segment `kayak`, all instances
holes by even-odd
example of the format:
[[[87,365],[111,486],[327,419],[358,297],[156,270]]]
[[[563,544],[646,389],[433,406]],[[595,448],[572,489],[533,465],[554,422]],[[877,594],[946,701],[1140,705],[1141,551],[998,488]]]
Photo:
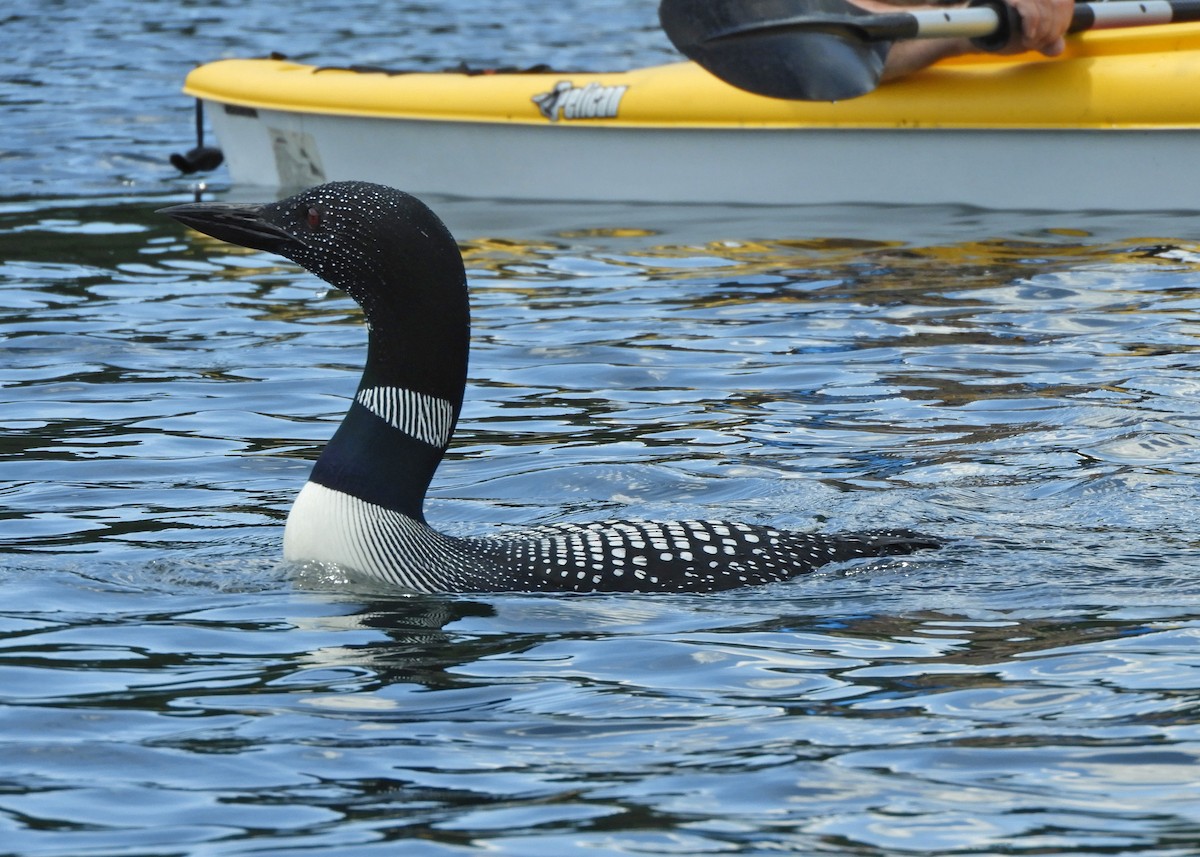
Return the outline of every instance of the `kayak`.
[[[1163,210],[1200,208],[1200,23],[1091,31],[1072,36],[1062,57],[973,55],[948,60],[851,100],[832,103],[789,101],[754,95],[725,84],[690,61],[613,73],[545,72],[391,72],[377,69],[316,67],[280,59],[230,59],[202,65],[189,74],[183,91],[202,102],[236,184],[294,187],[347,179],[369,180],[424,194],[508,199],[771,204],[965,204],[990,208]]]

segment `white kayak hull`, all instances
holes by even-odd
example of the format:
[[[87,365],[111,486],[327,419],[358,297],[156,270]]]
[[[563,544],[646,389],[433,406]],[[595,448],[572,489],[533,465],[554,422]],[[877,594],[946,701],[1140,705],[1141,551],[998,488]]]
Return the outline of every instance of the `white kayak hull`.
[[[886,203],[891,204],[968,204],[994,208],[1072,210],[1109,209],[1200,209],[1200,173],[1180,166],[1194,163],[1200,150],[1200,131],[1018,129],[702,129],[578,127],[564,128],[304,114],[260,109],[252,117],[209,103],[210,120],[225,153],[233,183],[295,188],[335,180],[364,179],[424,193],[501,199],[770,204]]]

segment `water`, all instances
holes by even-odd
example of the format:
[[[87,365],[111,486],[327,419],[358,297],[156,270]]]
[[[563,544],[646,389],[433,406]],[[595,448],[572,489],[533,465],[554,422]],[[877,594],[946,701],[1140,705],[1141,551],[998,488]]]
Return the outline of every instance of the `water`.
[[[899,854],[1200,854],[1200,496],[1200,213],[1011,213],[949,208],[753,208],[515,204],[430,199],[461,239],[473,283],[475,341],[464,423],[431,494],[429,517],[455,534],[621,513],[663,518],[721,514],[810,529],[909,524],[950,538],[945,551],[834,569],[786,584],[707,597],[412,597],[282,565],[277,552],[287,506],[346,405],[363,358],[364,337],[351,301],[285,263],[190,236],[152,211],[193,194],[164,158],[190,145],[191,111],[176,88],[194,61],[283,50],[299,58],[437,67],[460,60],[621,67],[669,56],[649,3],[350,5],[151,2],[29,3],[0,19],[0,102],[0,428],[0,853],[22,855]]]

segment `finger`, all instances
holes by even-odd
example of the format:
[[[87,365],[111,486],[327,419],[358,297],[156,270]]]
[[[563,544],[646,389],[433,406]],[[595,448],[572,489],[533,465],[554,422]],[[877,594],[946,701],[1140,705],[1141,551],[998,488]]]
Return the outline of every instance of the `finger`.
[[[1021,34],[1020,45],[1027,50],[1038,50],[1050,37],[1049,21],[1043,11],[1042,4],[1023,2],[1016,6],[1021,15]]]
[[[1074,0],[1048,0],[1048,2],[1030,4],[1036,11],[1036,23],[1025,46],[1051,56],[1061,53],[1065,47],[1063,36],[1069,26],[1074,10]]]
[[[1040,52],[1046,56],[1057,56],[1064,52],[1065,48],[1065,40],[1062,36],[1039,48]]]

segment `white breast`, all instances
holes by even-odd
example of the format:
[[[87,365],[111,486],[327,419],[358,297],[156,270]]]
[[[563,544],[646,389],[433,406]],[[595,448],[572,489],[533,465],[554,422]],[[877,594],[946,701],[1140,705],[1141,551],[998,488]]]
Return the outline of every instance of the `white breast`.
[[[328,563],[374,577],[414,591],[425,592],[445,591],[465,570],[452,539],[407,516],[309,481],[300,492],[288,516],[283,543],[284,558],[288,561]]]

